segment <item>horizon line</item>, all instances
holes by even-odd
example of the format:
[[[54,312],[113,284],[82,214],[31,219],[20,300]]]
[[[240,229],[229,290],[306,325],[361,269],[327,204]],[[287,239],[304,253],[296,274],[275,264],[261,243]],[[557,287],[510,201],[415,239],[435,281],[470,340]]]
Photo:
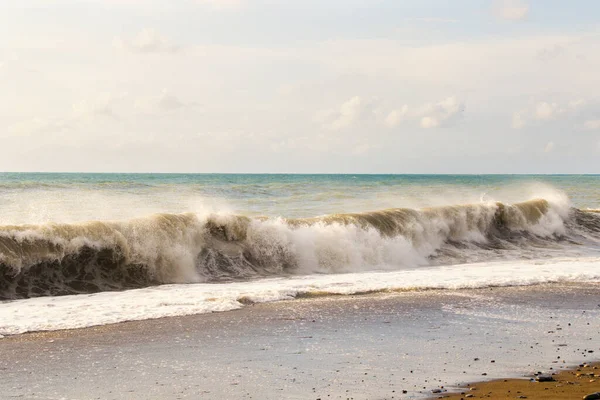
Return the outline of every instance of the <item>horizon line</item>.
[[[551,176],[562,176],[585,175],[591,176],[596,175],[600,175],[600,172],[592,172],[580,173],[570,172],[566,173],[556,172],[547,173],[541,172],[529,172],[507,173],[498,172],[474,173],[466,173],[462,172],[450,173],[418,173],[412,172],[406,173],[384,172],[137,172],[121,171],[117,172],[95,171],[0,171],[0,174],[93,174],[114,175],[118,174],[141,175],[243,175],[366,175],[387,175],[391,176],[396,175],[421,176],[433,175],[436,176],[481,176],[506,175],[523,176],[528,175]]]

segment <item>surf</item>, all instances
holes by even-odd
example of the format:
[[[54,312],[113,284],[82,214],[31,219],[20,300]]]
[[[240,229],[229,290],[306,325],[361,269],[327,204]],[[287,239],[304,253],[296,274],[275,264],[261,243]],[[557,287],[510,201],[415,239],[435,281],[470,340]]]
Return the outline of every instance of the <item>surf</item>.
[[[155,214],[147,217],[118,221],[92,221],[80,223],[50,224],[0,226],[0,299],[13,299],[121,290],[173,283],[207,283],[250,280],[255,278],[374,271],[393,271],[431,266],[510,259],[525,259],[549,257],[559,251],[564,254],[566,250],[578,253],[600,248],[600,214],[572,208],[568,204],[544,199],[511,204],[493,202],[413,209],[399,208],[360,213],[341,213],[310,218],[258,217],[227,213],[209,213]]]

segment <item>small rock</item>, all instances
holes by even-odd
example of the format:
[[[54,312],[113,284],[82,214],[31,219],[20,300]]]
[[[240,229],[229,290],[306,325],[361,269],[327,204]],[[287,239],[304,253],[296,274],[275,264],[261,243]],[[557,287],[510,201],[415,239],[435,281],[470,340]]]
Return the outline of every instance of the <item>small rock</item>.
[[[539,382],[549,382],[554,381],[554,379],[552,375],[538,375],[536,379]]]
[[[583,400],[596,400],[600,399],[600,392],[595,392],[597,393],[592,393],[587,395],[583,397]]]

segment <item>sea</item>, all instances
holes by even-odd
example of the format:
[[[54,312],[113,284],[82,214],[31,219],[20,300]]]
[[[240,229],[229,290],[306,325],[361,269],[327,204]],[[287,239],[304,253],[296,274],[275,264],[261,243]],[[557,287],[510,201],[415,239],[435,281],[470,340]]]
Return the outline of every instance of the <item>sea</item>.
[[[600,175],[411,175],[177,174],[0,173],[0,337],[32,331],[70,329],[134,320],[228,311],[258,303],[320,296],[371,293],[538,285],[555,282],[600,283]]]

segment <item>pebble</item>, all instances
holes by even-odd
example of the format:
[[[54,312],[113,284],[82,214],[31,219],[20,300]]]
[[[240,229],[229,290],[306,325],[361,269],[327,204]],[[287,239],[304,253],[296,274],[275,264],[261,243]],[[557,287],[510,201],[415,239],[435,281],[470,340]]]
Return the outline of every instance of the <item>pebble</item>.
[[[600,392],[595,392],[597,393],[592,393],[587,395],[583,397],[583,400],[599,400],[600,398]]]
[[[550,375],[538,375],[536,379],[539,382],[549,382],[554,381],[554,378]]]

